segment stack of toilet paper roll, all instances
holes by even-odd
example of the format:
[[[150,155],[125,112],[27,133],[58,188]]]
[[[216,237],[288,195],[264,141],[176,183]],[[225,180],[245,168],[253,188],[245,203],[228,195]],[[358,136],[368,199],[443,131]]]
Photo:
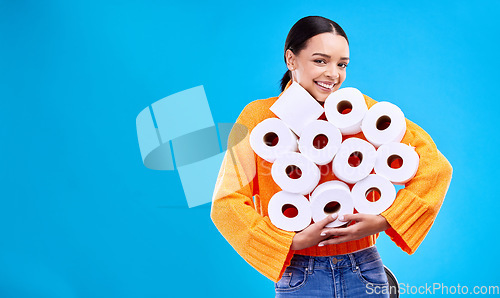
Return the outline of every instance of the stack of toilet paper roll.
[[[256,154],[272,164],[271,175],[276,184],[282,189],[272,197],[268,205],[268,212],[271,222],[278,228],[289,231],[299,231],[333,213],[341,215],[354,213],[379,214],[391,206],[397,194],[393,184],[404,185],[415,176],[419,163],[419,156],[412,146],[400,143],[406,131],[406,123],[404,114],[397,106],[388,102],[378,102],[369,109],[361,92],[355,88],[342,88],[328,96],[323,107],[303,88],[294,81],[269,109],[279,118],[266,119],[255,126],[250,135],[250,145]],[[321,175],[319,167],[329,164],[338,180],[325,182],[318,185]],[[337,219],[326,227],[337,227],[347,224]],[[352,136],[361,132],[368,141]],[[324,112],[326,120],[319,119]]]

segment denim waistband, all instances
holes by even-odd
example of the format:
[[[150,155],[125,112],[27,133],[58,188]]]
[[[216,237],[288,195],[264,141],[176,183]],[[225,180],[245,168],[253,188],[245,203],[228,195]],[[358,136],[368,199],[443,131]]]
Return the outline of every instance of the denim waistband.
[[[311,256],[299,255],[295,254],[291,260],[291,266],[302,267],[308,268],[309,273],[315,268],[321,269],[334,268],[350,267],[355,268],[360,264],[380,259],[380,256],[375,246],[372,246],[365,249],[356,252],[345,254],[330,256],[319,257],[317,256]]]

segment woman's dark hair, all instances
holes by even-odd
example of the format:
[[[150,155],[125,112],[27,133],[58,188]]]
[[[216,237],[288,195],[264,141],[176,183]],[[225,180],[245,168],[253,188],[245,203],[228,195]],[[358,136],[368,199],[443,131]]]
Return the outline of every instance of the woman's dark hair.
[[[348,39],[343,29],[335,22],[329,19],[319,16],[308,16],[301,19],[294,24],[288,34],[285,43],[285,54],[289,48],[296,56],[306,45],[308,40],[312,37],[319,34],[329,32],[344,37],[349,44]],[[288,83],[291,79],[291,73],[288,69],[281,80],[281,91],[283,91]],[[285,57],[285,64],[286,62],[286,55]]]

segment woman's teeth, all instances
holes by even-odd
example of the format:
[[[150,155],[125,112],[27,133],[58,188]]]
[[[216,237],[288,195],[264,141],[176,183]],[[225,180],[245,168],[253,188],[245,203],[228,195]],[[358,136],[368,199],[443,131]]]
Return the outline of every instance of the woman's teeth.
[[[315,83],[324,88],[331,89],[332,89],[335,84],[334,83],[330,84],[327,84],[320,82],[315,81]]]

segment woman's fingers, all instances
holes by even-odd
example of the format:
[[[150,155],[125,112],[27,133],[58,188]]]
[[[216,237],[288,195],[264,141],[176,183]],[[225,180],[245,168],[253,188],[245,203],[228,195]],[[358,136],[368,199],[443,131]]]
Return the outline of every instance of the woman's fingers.
[[[337,236],[346,235],[353,232],[355,232],[350,229],[351,226],[346,227],[336,228],[325,228],[321,231],[320,236]],[[339,220],[345,222],[354,221],[358,222],[363,220],[363,215],[358,213],[356,214],[346,214],[342,215],[338,218]]]
[[[347,222],[350,221],[361,221],[363,218],[363,214],[359,213],[355,213],[357,214],[345,214],[340,216],[339,219],[341,221]]]
[[[335,213],[334,214],[327,216],[322,220],[318,222],[317,223],[319,227],[323,228],[328,224],[336,220],[338,215],[339,214]]]
[[[350,236],[348,235],[343,235],[345,236],[341,236],[330,239],[325,240],[321,241],[318,245],[320,247],[327,245],[338,244],[346,242],[352,240]]]
[[[341,228],[326,228],[322,230],[320,236],[329,236],[327,237],[335,236],[339,236],[350,235],[348,234],[352,233],[352,229],[349,225],[349,227]]]
[[[378,215],[364,214],[359,213],[355,214],[347,214],[339,217],[339,220],[344,222],[355,221],[354,224],[344,228],[323,228],[320,233],[320,237],[324,237],[323,240],[318,243],[318,246],[337,244],[349,241],[361,239],[361,238],[378,233],[385,230],[389,224],[387,222],[382,216]]]

